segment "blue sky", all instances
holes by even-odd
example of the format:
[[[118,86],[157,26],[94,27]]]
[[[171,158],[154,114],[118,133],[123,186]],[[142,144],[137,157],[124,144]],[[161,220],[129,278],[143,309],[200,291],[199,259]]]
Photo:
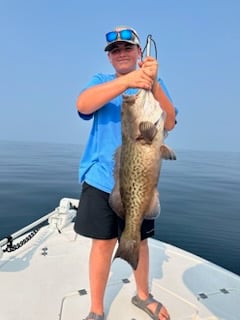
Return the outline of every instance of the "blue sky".
[[[240,105],[240,2],[236,0],[164,0],[132,1],[89,0],[85,2],[78,0],[30,0],[0,0],[0,89],[0,113],[1,117],[0,140],[34,141],[81,144],[85,144],[91,123],[85,123],[76,115],[75,102],[79,91],[95,72],[114,72],[103,49],[105,44],[105,33],[112,30],[117,25],[130,25],[137,30],[144,45],[148,34],[152,34],[158,48],[159,76],[164,80],[179,111],[178,124],[168,137],[167,142],[173,149],[240,151],[239,135]]]

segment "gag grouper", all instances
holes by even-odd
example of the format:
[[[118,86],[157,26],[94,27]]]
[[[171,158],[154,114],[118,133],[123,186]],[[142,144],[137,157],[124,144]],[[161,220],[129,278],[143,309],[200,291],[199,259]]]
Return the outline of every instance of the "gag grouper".
[[[125,260],[136,270],[139,258],[139,253],[141,238],[141,226],[144,218],[151,219],[155,218],[160,212],[160,205],[157,187],[160,173],[161,163],[161,159],[167,159],[176,160],[175,152],[167,146],[163,144],[165,135],[164,125],[166,114],[162,109],[150,91],[141,89],[134,95],[123,95],[123,100],[121,112],[122,140],[122,145],[116,150],[115,157],[115,164],[114,173],[115,185],[109,199],[110,206],[121,218],[125,219],[125,227],[119,241],[119,245],[114,258],[119,257]]]

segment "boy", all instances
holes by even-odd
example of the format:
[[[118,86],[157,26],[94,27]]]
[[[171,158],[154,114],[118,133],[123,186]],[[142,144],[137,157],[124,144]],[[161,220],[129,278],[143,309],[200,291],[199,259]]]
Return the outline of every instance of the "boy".
[[[168,131],[174,128],[175,122],[175,109],[165,89],[162,81],[157,81],[158,64],[155,58],[147,57],[141,62],[141,51],[139,35],[132,27],[118,27],[106,34],[107,44],[105,48],[110,62],[115,70],[115,74],[96,74],[82,91],[77,100],[77,107],[80,117],[87,120],[93,118],[93,124],[89,139],[80,164],[80,180],[83,185],[75,226],[75,232],[92,239],[92,244],[89,261],[89,271],[91,298],[90,314],[84,320],[104,320],[104,295],[110,269],[112,254],[119,235],[123,228],[120,220],[107,203],[114,184],[113,175],[113,154],[121,142],[121,106],[123,93],[134,94],[139,89],[151,90],[154,96],[166,113],[165,129]],[[137,294],[132,300],[135,305],[147,312],[152,319],[163,320],[170,319],[167,309],[159,302],[155,300],[149,292],[148,284],[149,268],[149,254],[147,238],[154,235],[154,220],[144,220],[142,224],[140,253],[138,267],[134,272]]]

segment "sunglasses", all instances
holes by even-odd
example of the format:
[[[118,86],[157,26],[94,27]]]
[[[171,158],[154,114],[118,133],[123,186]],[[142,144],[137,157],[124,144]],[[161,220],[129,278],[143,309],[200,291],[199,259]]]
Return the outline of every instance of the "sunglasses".
[[[117,31],[113,31],[109,32],[106,34],[106,38],[107,42],[111,43],[112,42],[117,40],[118,39],[125,41],[128,40],[133,40],[137,37],[135,33],[132,30],[128,29],[124,29],[126,30]]]

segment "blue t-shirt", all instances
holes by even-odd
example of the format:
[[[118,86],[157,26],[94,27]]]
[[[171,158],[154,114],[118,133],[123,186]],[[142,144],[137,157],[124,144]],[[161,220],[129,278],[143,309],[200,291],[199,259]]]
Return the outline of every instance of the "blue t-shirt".
[[[122,95],[119,95],[92,114],[86,115],[79,113],[80,117],[85,120],[93,119],[93,122],[89,138],[80,161],[79,174],[79,179],[81,183],[85,181],[89,184],[105,192],[110,193],[114,185],[113,168],[114,170],[114,155],[115,151],[121,144],[121,115]],[[93,86],[110,81],[116,78],[116,76],[112,74],[105,74],[99,73],[94,76],[82,91]],[[169,98],[171,99],[163,82],[160,78],[159,80],[160,84],[163,89]],[[138,89],[129,89],[124,92],[127,94],[135,94]]]

